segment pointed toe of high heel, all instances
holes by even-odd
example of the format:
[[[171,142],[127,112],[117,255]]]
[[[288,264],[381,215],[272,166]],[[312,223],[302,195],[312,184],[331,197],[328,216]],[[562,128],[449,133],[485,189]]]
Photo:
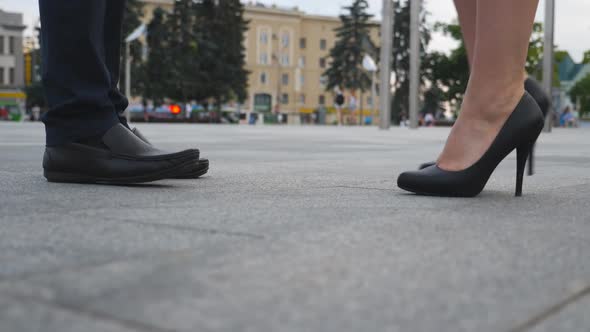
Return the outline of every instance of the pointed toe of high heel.
[[[474,172],[470,170],[459,172],[452,172],[443,170],[436,165],[432,165],[420,170],[404,172],[398,176],[398,188],[420,195],[431,196],[456,197],[473,197],[479,194],[483,189],[482,181],[475,179],[479,176],[478,172]]]
[[[418,172],[414,171],[410,171],[402,173],[398,176],[397,183],[397,184],[399,188],[410,192],[414,192],[415,193],[417,189],[416,182],[417,184],[416,178],[419,177]]]
[[[421,195],[435,195],[438,190],[435,190],[440,186],[439,184],[435,185],[429,178],[430,178],[433,171],[436,167],[436,165],[432,165],[416,171],[409,171],[401,173],[398,177],[397,184],[399,188],[409,192]]]

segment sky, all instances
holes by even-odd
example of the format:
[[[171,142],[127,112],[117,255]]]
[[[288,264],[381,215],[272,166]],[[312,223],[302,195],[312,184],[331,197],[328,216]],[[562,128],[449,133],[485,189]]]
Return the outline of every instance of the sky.
[[[590,0],[556,0],[556,19],[555,42],[559,49],[567,50],[577,62],[581,60],[583,52],[590,49],[590,4]],[[352,0],[257,0],[266,4],[276,4],[280,6],[291,7],[297,6],[301,10],[311,14],[338,15],[342,7],[349,4]],[[7,11],[25,13],[25,24],[32,27],[38,20],[38,0],[0,0],[0,9]],[[426,8],[430,13],[429,20],[430,25],[436,22],[451,22],[457,17],[452,0],[425,0]],[[447,51],[456,45],[453,41],[436,33],[430,46],[431,50]],[[368,0],[371,12],[379,17],[382,0]],[[543,22],[544,0],[540,0],[536,21]]]

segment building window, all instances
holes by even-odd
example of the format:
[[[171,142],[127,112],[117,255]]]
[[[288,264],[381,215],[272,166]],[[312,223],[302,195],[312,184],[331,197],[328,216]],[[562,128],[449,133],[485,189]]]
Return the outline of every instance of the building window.
[[[283,93],[281,97],[281,103],[287,105],[285,104],[289,104],[289,95],[287,93]]]
[[[4,54],[5,52],[5,38],[4,36],[0,36],[0,54]]]
[[[324,58],[320,58],[320,64],[319,62],[320,68],[326,68],[326,59]]]
[[[281,57],[281,65],[284,66],[289,66],[290,64],[290,58],[288,54],[282,54]]]
[[[325,88],[326,87],[328,82],[328,78],[325,76],[321,76],[320,79],[320,84],[322,88]]]
[[[15,83],[15,68],[9,68],[9,83],[10,85],[14,85]]]
[[[264,85],[267,83],[267,74],[264,72],[260,74],[260,83]]]
[[[319,105],[325,105],[325,97],[324,95],[320,95],[319,98]]]
[[[267,30],[261,30],[259,39],[261,44],[266,45],[268,44],[268,34]]]
[[[5,69],[2,67],[0,67],[0,85],[4,85],[5,83]]]
[[[282,47],[285,48],[289,48],[290,46],[290,36],[289,32],[283,32],[281,39]]]
[[[9,54],[14,55],[15,53],[15,37],[11,36],[9,38]]]
[[[264,53],[260,54],[259,64],[260,63],[262,65],[268,65],[268,55],[267,53]]]
[[[306,38],[301,38],[300,41],[300,49],[306,49],[306,46],[307,42]]]
[[[306,98],[305,94],[301,94],[299,97],[299,101],[301,104],[305,104],[306,100]]]
[[[320,49],[322,50],[326,50],[327,48],[327,41],[325,39],[321,39],[320,42]]]
[[[299,58],[299,62],[298,64],[300,68],[304,68],[305,66],[306,59],[305,56],[300,56]]]
[[[288,85],[289,83],[289,74],[285,73],[283,73],[282,76],[282,84],[284,85]]]
[[[300,82],[300,84],[302,87],[305,83],[305,75],[302,73],[301,73],[299,78]]]

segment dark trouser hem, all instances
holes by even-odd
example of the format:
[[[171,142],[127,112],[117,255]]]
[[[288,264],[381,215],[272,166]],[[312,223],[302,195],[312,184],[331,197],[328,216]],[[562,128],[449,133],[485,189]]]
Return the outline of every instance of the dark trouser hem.
[[[120,123],[129,129],[131,129],[128,123],[126,118],[123,113],[119,113],[118,116]]]
[[[116,113],[112,110],[106,110],[97,114],[90,122],[88,118],[80,119],[71,118],[58,121],[45,121],[46,135],[46,146],[56,146],[74,142],[84,139],[98,136],[102,136],[112,127],[120,123],[120,121]]]

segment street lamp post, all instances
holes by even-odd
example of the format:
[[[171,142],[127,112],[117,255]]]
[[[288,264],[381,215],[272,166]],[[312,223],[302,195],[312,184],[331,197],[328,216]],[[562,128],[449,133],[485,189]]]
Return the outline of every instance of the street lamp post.
[[[126,77],[125,82],[125,94],[127,98],[131,98],[131,66],[132,62],[131,59],[130,44],[142,36],[146,35],[147,31],[147,28],[145,24],[142,24],[131,33],[125,40],[125,73]],[[130,113],[128,108],[125,112],[125,115],[128,122],[130,122]]]
[[[131,98],[131,62],[130,45],[130,41],[125,43],[125,52],[126,56],[125,67],[125,94],[127,98]],[[130,123],[131,119],[130,112],[128,108],[126,111],[125,109],[125,116],[128,123]]]
[[[380,129],[385,130],[389,129],[391,125],[391,64],[393,36],[393,0],[383,0],[382,11],[381,36],[380,87]]]
[[[553,67],[554,54],[554,36],[555,0],[545,0],[545,19],[544,42],[543,67],[543,87],[552,100]],[[546,132],[551,132],[553,123],[553,112],[550,110],[545,120],[546,120],[544,130]]]
[[[419,73],[420,65],[420,20],[421,0],[409,0],[411,3],[410,38],[410,54],[409,93],[409,108],[410,128],[414,129],[418,128],[418,115],[419,99],[418,97],[420,81]]]

